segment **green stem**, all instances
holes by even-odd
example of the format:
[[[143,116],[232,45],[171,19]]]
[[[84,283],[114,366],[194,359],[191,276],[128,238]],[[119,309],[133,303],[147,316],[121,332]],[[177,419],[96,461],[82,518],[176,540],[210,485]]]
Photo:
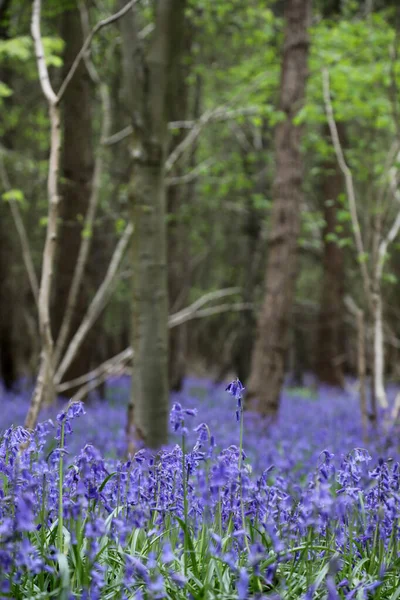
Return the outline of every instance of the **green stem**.
[[[65,432],[64,421],[61,425],[60,453],[59,470],[59,506],[58,529],[58,548],[59,552],[63,552],[63,460],[64,438]]]
[[[239,475],[240,497],[240,501],[242,521],[242,526],[245,532],[246,532],[246,526],[245,519],[243,498],[242,481],[241,471],[242,465],[243,443],[244,417],[243,404],[243,399],[240,408],[240,427],[239,450],[239,458],[238,463]],[[246,547],[249,554],[250,550],[248,539],[246,534],[245,534],[244,538]]]
[[[187,492],[186,469],[186,460],[185,437],[182,433],[182,466],[183,488],[184,516],[185,527],[184,534],[184,571],[185,577],[187,574],[187,559],[188,545],[187,541],[188,531],[188,509]]]
[[[241,470],[242,464],[243,444],[243,438],[244,420],[244,416],[243,418],[244,413],[243,409],[243,405],[241,405],[240,412],[240,429],[239,450],[239,458],[238,467],[240,472]]]

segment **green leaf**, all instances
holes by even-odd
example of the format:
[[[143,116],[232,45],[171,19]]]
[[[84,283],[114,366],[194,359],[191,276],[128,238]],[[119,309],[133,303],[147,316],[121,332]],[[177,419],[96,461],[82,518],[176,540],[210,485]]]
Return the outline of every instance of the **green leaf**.
[[[365,252],[358,254],[357,259],[357,260],[360,264],[365,263],[368,259],[369,256],[367,252]]]
[[[398,278],[395,274],[391,273],[384,273],[382,279],[383,277],[383,281],[384,281],[391,284],[395,284],[398,282]]]
[[[5,82],[0,81],[0,98],[3,98],[11,96],[13,94],[13,90],[4,83]]]
[[[24,201],[24,194],[22,190],[18,189],[11,189],[6,192],[2,194],[2,199],[7,202],[12,201],[18,202],[21,203]]]

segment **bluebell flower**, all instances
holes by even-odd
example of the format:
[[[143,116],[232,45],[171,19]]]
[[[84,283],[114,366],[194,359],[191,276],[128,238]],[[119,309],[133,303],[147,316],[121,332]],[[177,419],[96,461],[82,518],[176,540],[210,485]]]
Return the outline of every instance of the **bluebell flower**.
[[[238,600],[246,600],[249,596],[249,577],[248,573],[246,569],[242,567],[239,572],[239,576],[237,584]]]
[[[225,390],[226,391],[235,398],[238,402],[239,403],[242,397],[244,389],[246,389],[244,387],[238,378],[237,378],[230,383],[229,383]]]

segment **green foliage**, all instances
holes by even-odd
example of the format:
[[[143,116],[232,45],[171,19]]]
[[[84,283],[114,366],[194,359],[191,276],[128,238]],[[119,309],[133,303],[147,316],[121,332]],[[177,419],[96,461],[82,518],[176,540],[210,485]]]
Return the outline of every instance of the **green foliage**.
[[[8,86],[3,82],[0,81],[0,99],[2,98],[6,98],[12,95],[13,92],[12,91],[9,86]]]
[[[34,59],[34,50],[32,38],[28,36],[20,36],[5,40],[0,40],[0,60],[8,59],[12,61],[18,61],[23,63]],[[46,62],[48,66],[58,67],[62,67],[62,60],[60,56],[62,52],[64,44],[63,40],[58,37],[43,37],[42,40],[46,58]]]
[[[12,201],[23,203],[24,199],[24,194],[22,190],[18,189],[12,189],[8,191],[3,193],[2,196],[3,200],[7,202]]]

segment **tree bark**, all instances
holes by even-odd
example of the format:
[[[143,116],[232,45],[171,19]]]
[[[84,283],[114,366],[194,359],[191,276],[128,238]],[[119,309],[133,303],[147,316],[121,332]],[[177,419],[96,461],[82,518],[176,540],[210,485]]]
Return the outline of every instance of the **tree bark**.
[[[257,337],[252,356],[252,364],[249,385],[249,396],[253,407],[263,415],[274,417],[278,412],[280,393],[283,381],[285,357],[288,344],[289,321],[291,314],[295,289],[296,259],[302,197],[303,167],[300,149],[301,129],[292,122],[304,100],[307,75],[307,65],[309,42],[307,29],[309,24],[311,7],[311,0],[288,0],[285,9],[285,33],[280,90],[280,110],[284,113],[285,119],[277,126],[275,140],[276,169],[273,187],[273,201],[272,220],[266,276],[266,289],[264,302],[259,315]]]
[[[50,316],[50,306],[53,278],[53,271],[58,239],[59,193],[58,183],[60,160],[61,135],[60,112],[57,98],[50,81],[46,63],[41,35],[41,0],[34,0],[32,12],[31,32],[34,42],[36,59],[41,87],[48,104],[51,128],[50,139],[50,150],[47,185],[48,197],[47,228],[42,260],[42,268],[38,301],[39,324],[41,344],[40,368],[24,425],[28,429],[33,429],[36,424],[41,405],[47,394],[52,395],[53,355],[54,346]]]
[[[61,162],[61,170],[64,181],[61,192],[63,201],[60,207],[59,248],[55,268],[55,286],[52,307],[55,337],[57,338],[64,318],[67,302],[79,253],[83,233],[83,225],[90,197],[94,163],[92,143],[91,98],[91,85],[85,64],[82,60],[65,92],[63,103],[63,144]],[[84,42],[84,37],[78,5],[75,2],[72,8],[63,12],[62,21],[62,35],[65,42],[63,78],[65,78]],[[75,379],[89,370],[91,365],[90,347],[94,345],[88,339],[81,348],[79,353],[64,375],[65,380]],[[84,317],[88,304],[88,298],[85,289],[81,286],[71,321],[70,333],[67,339],[67,345]],[[92,231],[84,233],[92,236]]]
[[[263,163],[266,147],[265,135],[261,133],[263,150],[260,154],[260,158],[255,165],[247,160],[247,154],[244,150],[243,163],[243,168],[247,175],[254,183],[253,190],[249,194],[245,205],[246,213],[243,218],[242,234],[243,238],[243,254],[239,257],[243,268],[242,291],[242,302],[250,305],[254,300],[256,289],[260,284],[263,270],[260,258],[262,246],[261,234],[264,215],[255,207],[252,194],[266,194],[266,186],[268,182],[266,175],[266,169]],[[257,326],[256,312],[250,310],[239,313],[238,322],[235,328],[237,336],[233,344],[231,355],[231,362],[237,375],[241,381],[246,381],[250,374],[252,353]]]
[[[16,297],[14,292],[12,267],[14,254],[13,239],[9,232],[13,230],[9,215],[9,209],[6,204],[0,200],[0,321],[0,375],[7,390],[11,390],[16,379],[17,373],[14,318]],[[7,0],[0,5],[0,40],[5,40],[9,38],[8,21],[8,13],[11,1]],[[12,76],[12,72],[5,61],[0,70],[0,80],[10,87]],[[2,137],[2,143],[9,150],[12,146],[12,134],[7,130]],[[11,108],[12,96],[8,98],[3,98],[4,110]],[[3,188],[2,193],[8,190]]]
[[[192,201],[195,193],[195,183],[191,182],[186,184],[170,185],[167,189],[167,209],[168,217],[167,240],[168,266],[168,296],[170,312],[176,312],[188,305],[190,285],[189,278],[190,264],[190,256],[188,250],[188,230],[182,210],[186,202]],[[201,80],[199,76],[195,86],[193,108],[189,111],[189,88],[186,80],[190,68],[182,62],[183,51],[186,57],[190,55],[194,32],[187,28],[184,43],[184,48],[179,50],[180,59],[174,61],[175,74],[172,80],[172,87],[169,97],[169,117],[170,121],[186,120],[191,111],[190,118],[196,120],[199,116],[200,110]],[[169,330],[169,385],[171,390],[177,391],[181,389],[186,369],[188,346],[188,329],[186,323],[180,326]],[[195,162],[196,146],[191,151],[189,159],[180,164],[175,165],[169,176],[176,177],[181,176],[185,167],[191,169]],[[172,137],[168,150],[169,154],[175,150],[186,136],[187,132],[183,129],[179,134]]]
[[[330,239],[330,235],[336,235],[337,215],[340,205],[338,197],[344,190],[343,177],[334,156],[333,159],[326,162],[323,167],[324,175],[322,189],[323,211],[325,223],[323,234],[323,275],[317,336],[317,350],[316,373],[320,382],[339,387],[344,387],[344,378],[340,356],[342,352],[341,344],[342,330],[342,320],[344,304],[344,268],[343,251],[335,240]],[[344,136],[342,132],[340,136],[342,140]]]
[[[133,278],[132,283],[132,346],[135,357],[132,381],[132,394],[128,414],[128,449],[131,453],[140,441],[155,449],[166,443],[168,438],[169,391],[168,380],[168,305],[165,180],[164,171],[168,138],[168,112],[169,86],[174,70],[174,64],[178,61],[184,25],[185,0],[164,0],[155,5],[155,26],[148,52],[144,52],[138,36],[138,16],[134,6],[130,13],[130,18],[120,22],[124,52],[123,59],[126,83],[125,100],[130,109],[133,129],[132,140],[132,157],[133,161],[130,188],[131,217],[134,228],[132,251]]]

